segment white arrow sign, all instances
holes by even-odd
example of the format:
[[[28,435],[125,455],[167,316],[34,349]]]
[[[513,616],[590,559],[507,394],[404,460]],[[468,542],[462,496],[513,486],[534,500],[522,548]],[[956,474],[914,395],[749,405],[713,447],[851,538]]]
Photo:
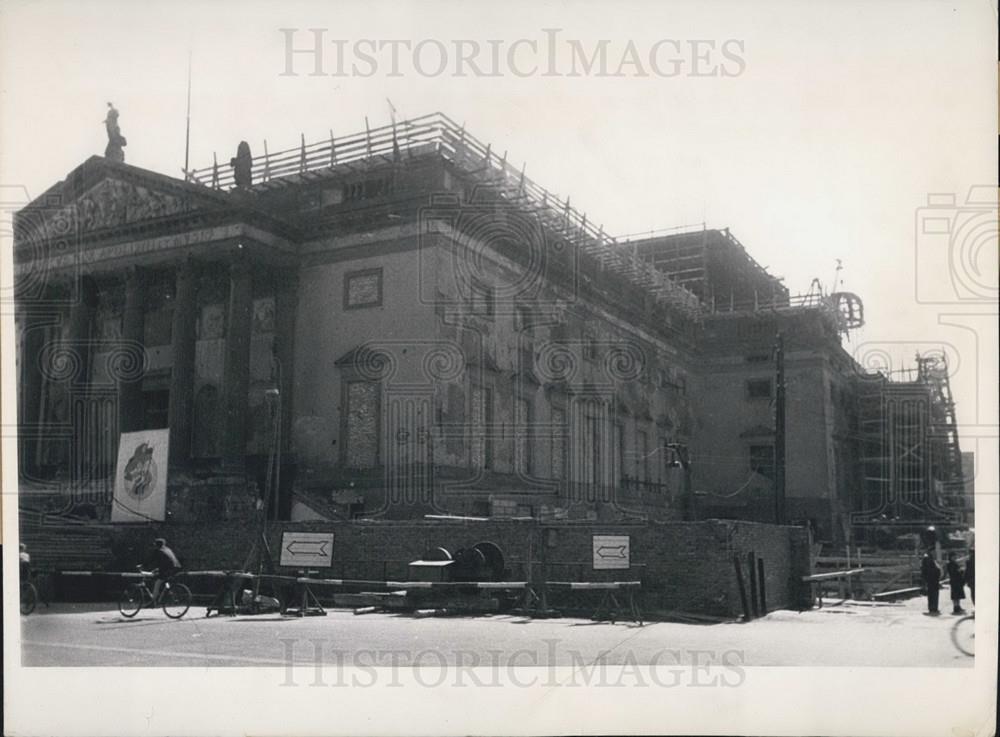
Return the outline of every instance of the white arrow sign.
[[[618,569],[630,569],[630,537],[621,535],[593,535],[593,566],[594,570]]]
[[[334,537],[333,533],[284,532],[282,536],[280,566],[303,567],[313,566],[322,567],[328,567],[332,565],[332,558]]]

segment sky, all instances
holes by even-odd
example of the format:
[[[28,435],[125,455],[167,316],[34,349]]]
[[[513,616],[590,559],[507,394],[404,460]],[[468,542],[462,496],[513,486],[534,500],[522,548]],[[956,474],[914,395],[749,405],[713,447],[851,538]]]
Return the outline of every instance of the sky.
[[[757,261],[782,277],[793,294],[807,292],[814,277],[832,290],[838,260],[843,264],[838,288],[857,293],[865,303],[867,326],[849,335],[844,345],[864,364],[911,365],[914,352],[941,347],[952,357],[959,418],[971,436],[996,434],[996,268],[996,1],[764,2],[379,3],[259,3],[3,2],[0,6],[0,175],[5,207],[22,192],[33,198],[105,145],[105,102],[118,107],[128,163],[179,177],[183,166],[188,58],[192,69],[190,157],[194,168],[229,159],[242,139],[257,153],[296,147],[301,133],[310,142],[363,130],[366,115],[373,126],[389,123],[389,99],[402,119],[442,110],[530,175],[616,235],[689,225],[731,229]],[[927,195],[952,194],[955,205],[943,207],[955,236],[925,233]],[[456,43],[479,45],[478,65],[489,71],[490,48],[501,50],[495,76],[456,68]],[[574,42],[589,55],[605,39],[608,65],[570,76]],[[295,49],[312,45],[312,28],[323,29],[323,76],[313,75],[315,57],[294,53],[288,75],[287,39]],[[972,185],[987,185],[985,205],[963,207]],[[546,75],[549,48],[555,48],[558,76]],[[618,68],[632,45],[639,61]],[[336,48],[343,51],[343,74],[336,76]],[[446,69],[437,74],[440,48],[447,57]],[[372,65],[362,57],[382,43]],[[388,50],[401,49],[395,69]]]

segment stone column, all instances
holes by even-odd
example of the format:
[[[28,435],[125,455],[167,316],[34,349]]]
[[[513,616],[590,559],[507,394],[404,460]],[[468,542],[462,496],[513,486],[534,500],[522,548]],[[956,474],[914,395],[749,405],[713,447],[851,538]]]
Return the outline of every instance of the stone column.
[[[250,349],[252,322],[252,275],[250,265],[245,259],[239,258],[230,265],[230,285],[225,346],[223,386],[223,428],[222,447],[223,465],[227,470],[238,471],[244,466],[246,443],[246,424],[250,365]]]
[[[91,450],[94,439],[91,433],[89,398],[94,338],[94,318],[98,301],[98,292],[93,279],[82,277],[73,284],[73,302],[69,314],[66,347],[68,353],[73,354],[77,369],[68,382],[68,400],[72,433],[69,467],[69,479],[73,482],[82,482],[91,472],[95,459]]]
[[[73,289],[73,302],[70,309],[67,336],[67,346],[75,355],[79,366],[72,379],[74,393],[85,393],[90,380],[93,343],[93,324],[98,298],[96,287],[90,279],[83,277],[75,283]]]
[[[298,295],[298,278],[296,270],[291,269],[277,279],[275,285],[275,296],[274,353],[279,370],[278,383],[281,405],[280,443],[276,476],[276,492],[271,511],[276,520],[287,514],[290,507],[290,501],[282,491],[291,487],[294,466],[288,454],[292,446],[292,425],[294,398],[294,344],[296,324]]]
[[[197,276],[194,261],[187,259],[176,268],[176,287],[172,320],[172,364],[169,396],[168,423],[170,430],[169,456],[171,465],[187,463],[190,458],[192,427],[192,416],[195,370],[195,353],[197,306]]]
[[[142,365],[145,359],[144,336],[144,303],[143,296],[144,286],[143,275],[140,269],[133,267],[127,270],[125,281],[125,297],[121,330],[123,357],[126,365],[120,366],[118,379],[119,423],[120,433],[131,432],[143,429],[144,421],[144,410],[142,392]],[[139,361],[140,365],[134,365],[132,361]]]
[[[40,367],[40,361],[45,343],[45,326],[53,321],[51,317],[29,312],[24,314],[23,336],[20,347],[20,374],[18,381],[20,400],[18,423],[18,441],[21,476],[35,478],[37,469],[37,450],[41,428],[41,400],[43,385],[43,378]]]
[[[298,294],[298,284],[297,273],[293,271],[279,278],[275,285],[275,316],[274,353],[277,359],[280,375],[279,389],[281,398],[282,420],[281,430],[282,452],[291,447],[291,425],[293,414],[294,370],[294,347]]]

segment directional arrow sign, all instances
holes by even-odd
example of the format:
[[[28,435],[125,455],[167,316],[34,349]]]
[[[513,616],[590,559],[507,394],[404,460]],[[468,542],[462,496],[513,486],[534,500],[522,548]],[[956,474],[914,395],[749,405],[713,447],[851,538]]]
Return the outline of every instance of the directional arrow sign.
[[[308,566],[327,567],[332,566],[332,557],[334,537],[332,533],[283,532],[282,538],[280,562],[280,566],[304,567]]]
[[[594,570],[618,569],[630,569],[630,537],[626,535],[593,535],[593,566]]]
[[[329,541],[313,541],[293,540],[286,548],[287,553],[294,557],[313,555],[320,555],[324,556],[328,554]]]

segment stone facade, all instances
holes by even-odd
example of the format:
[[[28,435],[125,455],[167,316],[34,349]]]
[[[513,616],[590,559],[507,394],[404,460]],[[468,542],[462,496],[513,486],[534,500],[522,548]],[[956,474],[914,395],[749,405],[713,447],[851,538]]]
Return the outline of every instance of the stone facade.
[[[93,157],[18,215],[15,238],[20,395],[20,469],[26,484],[85,486],[112,474],[119,431],[170,427],[169,521],[190,523],[239,518],[278,485],[269,513],[280,518],[420,517],[428,513],[617,522],[715,516],[773,520],[773,337],[779,328],[788,336],[787,519],[809,520],[822,539],[841,539],[857,485],[857,446],[851,439],[853,362],[840,346],[836,313],[824,302],[792,309],[786,291],[727,237],[722,239],[695,284],[660,274],[688,251],[674,249],[663,261],[655,244],[613,244],[584,217],[508,171],[463,149],[461,141],[444,135],[435,147],[422,142],[383,154],[358,157],[351,163],[308,164],[273,179],[254,162],[250,185],[224,190]],[[716,314],[723,291],[730,292],[729,315]],[[772,301],[766,313],[756,308],[762,292]]]

